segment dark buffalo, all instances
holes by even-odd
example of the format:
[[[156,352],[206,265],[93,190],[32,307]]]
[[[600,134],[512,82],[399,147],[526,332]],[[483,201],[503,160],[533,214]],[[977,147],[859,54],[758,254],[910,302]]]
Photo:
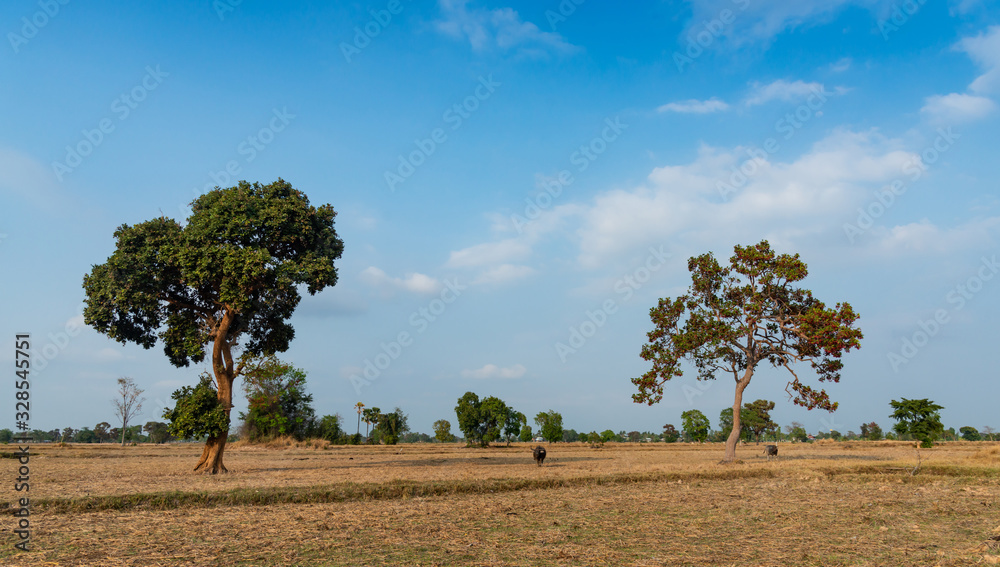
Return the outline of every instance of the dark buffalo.
[[[769,460],[773,457],[778,457],[778,447],[775,445],[765,445],[764,449],[764,453]]]
[[[541,466],[546,456],[546,449],[540,446],[536,446],[533,450],[533,457],[536,462],[538,466]]]

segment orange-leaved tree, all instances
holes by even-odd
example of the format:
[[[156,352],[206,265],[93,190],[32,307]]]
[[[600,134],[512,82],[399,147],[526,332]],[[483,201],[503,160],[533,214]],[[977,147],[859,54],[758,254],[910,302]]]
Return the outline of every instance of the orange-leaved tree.
[[[692,275],[692,284],[687,293],[674,299],[661,299],[649,313],[655,328],[648,333],[648,343],[642,346],[641,357],[653,364],[652,369],[640,377],[631,379],[640,391],[632,397],[636,403],[654,404],[662,399],[664,383],[682,375],[681,362],[685,360],[693,363],[698,372],[697,380],[713,380],[718,372],[731,374],[735,383],[732,431],[727,440],[724,461],[733,462],[741,428],[742,396],[760,362],[786,368],[793,376],[785,388],[796,405],[833,411],[838,407],[823,389],[817,390],[803,383],[791,366],[797,362],[810,362],[820,382],[839,382],[843,353],[860,347],[862,332],[854,326],[858,316],[847,302],[828,308],[809,291],[794,285],[807,276],[807,268],[798,255],[776,254],[765,240],[753,246],[736,246],[728,267],[722,267],[711,253],[688,259],[688,268]]]

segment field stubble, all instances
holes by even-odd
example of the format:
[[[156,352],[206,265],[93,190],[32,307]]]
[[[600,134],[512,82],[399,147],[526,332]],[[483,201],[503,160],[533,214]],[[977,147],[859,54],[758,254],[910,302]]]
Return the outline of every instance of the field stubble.
[[[32,446],[40,454],[32,457],[33,547],[31,554],[14,553],[12,531],[5,529],[0,565],[823,565],[965,565],[998,561],[989,539],[1000,532],[1000,444],[948,443],[923,452],[921,472],[912,477],[902,468],[914,465],[917,455],[909,443],[855,443],[780,444],[780,459],[767,463],[756,444],[739,448],[740,464],[720,465],[721,445],[611,444],[596,450],[581,444],[551,444],[545,466],[536,467],[527,444],[481,449],[432,444],[373,447],[233,446],[226,451],[227,475],[207,476],[190,472],[201,450],[198,445],[138,446]],[[13,480],[16,461],[0,458],[0,475]],[[17,494],[7,485],[5,504],[13,505]]]

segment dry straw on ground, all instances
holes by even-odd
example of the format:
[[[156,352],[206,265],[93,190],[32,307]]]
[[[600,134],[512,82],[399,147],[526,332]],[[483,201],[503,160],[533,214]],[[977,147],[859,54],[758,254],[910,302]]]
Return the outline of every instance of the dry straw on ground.
[[[277,443],[270,447],[236,445],[226,452],[230,474],[211,477],[189,472],[201,449],[195,445],[121,447],[99,446],[40,447],[32,459],[33,553],[14,553],[11,530],[5,530],[0,565],[832,565],[971,565],[999,555],[988,544],[1000,515],[1000,445],[951,442],[924,452],[922,470],[913,478],[897,470],[916,461],[909,443],[781,444],[779,461],[767,462],[756,445],[740,447],[738,465],[720,465],[721,445],[610,444],[599,450],[572,444],[551,444],[544,467],[535,467],[528,444],[476,450],[435,444],[388,447],[325,447]],[[0,476],[14,477],[13,460],[0,458]],[[8,488],[4,502],[12,505],[16,494]]]

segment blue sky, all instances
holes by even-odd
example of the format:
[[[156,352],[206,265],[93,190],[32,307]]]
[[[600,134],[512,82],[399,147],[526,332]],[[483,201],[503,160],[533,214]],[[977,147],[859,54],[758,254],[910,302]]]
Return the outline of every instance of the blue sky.
[[[247,0],[179,1],[159,6],[16,0],[0,6],[0,238],[2,335],[12,339],[0,359],[13,360],[13,334],[29,330],[36,340],[32,427],[86,427],[111,418],[116,378],[131,375],[147,392],[142,421],[158,420],[174,389],[194,382],[200,368],[172,368],[160,349],[120,345],[81,325],[82,276],[112,253],[114,228],[165,215],[183,220],[188,202],[213,186],[285,178],[317,204],[332,203],[345,247],[338,285],[302,302],[293,319],[297,337],[283,358],[306,370],[317,413],[339,413],[352,423],[354,402],[405,410],[413,430],[429,432],[434,419],[453,419],[456,400],[466,391],[498,396],[528,415],[554,408],[574,430],[659,430],[689,409],[701,409],[717,425],[718,412],[732,404],[733,382],[697,383],[692,372],[668,384],[663,402],[652,407],[631,403],[632,379],[648,369],[639,355],[657,298],[680,295],[690,282],[686,258],[709,251],[727,260],[734,245],[768,240],[780,252],[799,253],[811,269],[805,284],[829,304],[848,300],[862,316],[863,348],[847,356],[842,381],[827,388],[841,408],[834,414],[806,411],[785,400],[786,374],[762,367],[744,396],[777,401],[777,421],[845,432],[873,419],[888,428],[891,398],[929,398],[944,406],[945,426],[1000,427],[996,414],[995,318],[998,312],[1000,205],[995,167],[1000,93],[1000,9],[988,0],[919,3],[835,0],[796,3],[731,0],[636,2],[625,7],[589,0],[539,2],[407,1],[281,3]]]

